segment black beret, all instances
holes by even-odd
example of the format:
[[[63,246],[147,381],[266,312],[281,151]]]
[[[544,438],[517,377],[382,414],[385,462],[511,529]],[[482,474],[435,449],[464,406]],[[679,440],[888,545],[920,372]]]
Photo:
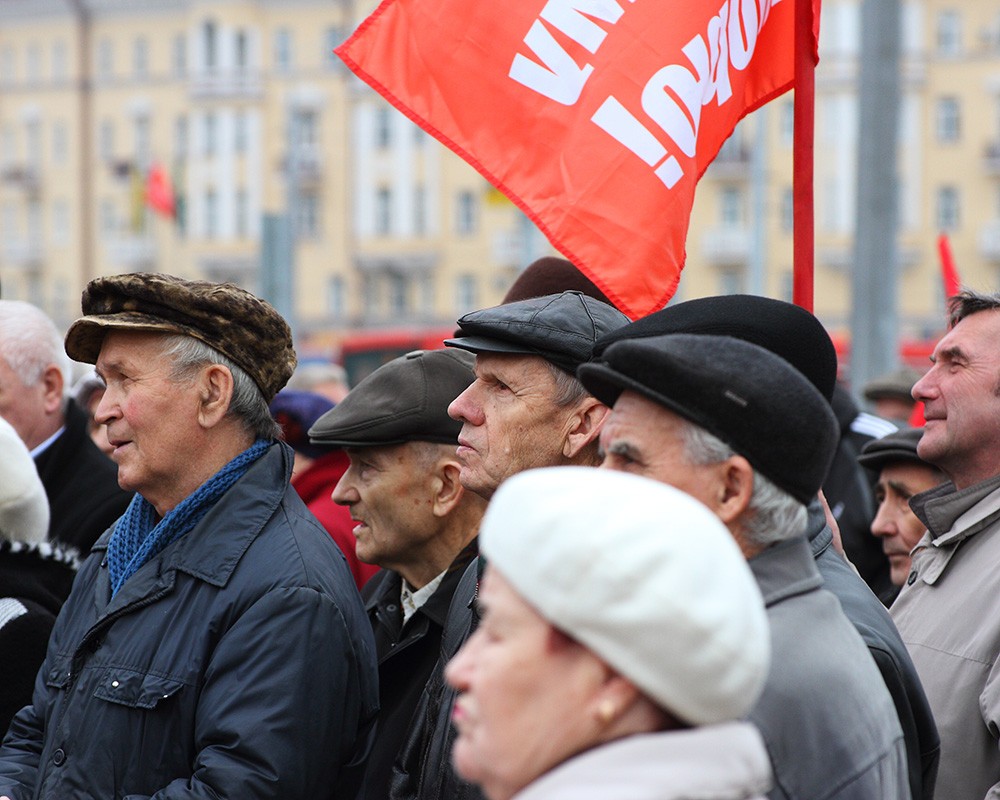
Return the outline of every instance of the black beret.
[[[272,416],[282,429],[282,439],[297,452],[311,458],[317,458],[329,452],[329,448],[325,448],[310,444],[308,431],[321,417],[335,405],[329,398],[314,392],[284,388],[279,392],[271,402],[269,408]]]
[[[323,415],[308,431],[312,443],[342,447],[384,446],[412,441],[456,444],[463,423],[449,418],[447,409],[451,402],[476,379],[473,369],[474,357],[462,351],[435,350],[431,351],[418,350],[397,358],[380,367],[365,378],[335,407]]]
[[[833,458],[840,432],[829,404],[816,388],[785,360],[761,347],[732,337],[690,334],[675,334],[618,341],[609,346],[598,360],[581,366],[578,375],[586,389],[607,405],[613,405],[624,389],[634,391],[707,430],[748,460],[757,471],[804,504],[808,504],[821,487]]]
[[[614,307],[576,291],[565,292],[522,300],[469,313],[458,319],[458,337],[445,340],[446,345],[477,353],[484,352],[537,355],[573,375],[578,366],[589,359],[595,341],[603,335],[628,323],[628,318]]]
[[[619,340],[675,333],[703,334],[734,337],[760,346],[784,358],[809,379],[828,401],[832,396],[837,374],[837,354],[828,333],[814,315],[794,304],[755,295],[726,295],[695,299],[666,307],[602,337],[595,343],[594,356],[598,356],[611,344]]]
[[[87,286],[82,297],[83,316],[70,325],[65,342],[66,353],[73,359],[85,363],[96,363],[104,337],[109,330],[147,331],[180,334],[196,338],[230,359],[251,377],[269,402],[288,380],[296,364],[291,332],[286,322],[272,306],[236,285],[184,279],[163,273],[129,273],[93,279]]]
[[[913,462],[937,470],[935,466],[921,459],[917,452],[917,446],[923,434],[923,428],[903,428],[878,439],[872,439],[865,443],[857,460],[864,466],[877,471],[890,463],[901,462]]]

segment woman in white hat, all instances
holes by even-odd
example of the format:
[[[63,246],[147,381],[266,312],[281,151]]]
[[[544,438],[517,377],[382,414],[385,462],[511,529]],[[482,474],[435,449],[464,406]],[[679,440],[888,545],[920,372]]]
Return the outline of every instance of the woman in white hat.
[[[769,637],[763,602],[744,558],[719,520],[697,501],[671,487],[631,475],[587,468],[564,467],[524,472],[503,484],[488,507],[479,542],[489,564],[478,596],[484,614],[479,628],[447,667],[446,678],[459,692],[453,715],[459,733],[452,756],[460,775],[478,784],[491,800],[588,800],[667,800],[671,798],[757,798],[770,788],[771,768],[760,735],[752,725],[737,721],[750,709],[762,688],[769,661]]]

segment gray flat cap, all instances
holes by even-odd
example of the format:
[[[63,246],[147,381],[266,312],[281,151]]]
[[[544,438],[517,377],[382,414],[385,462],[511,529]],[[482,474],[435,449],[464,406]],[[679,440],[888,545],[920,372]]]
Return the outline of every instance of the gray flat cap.
[[[579,365],[589,360],[594,342],[603,335],[628,323],[630,319],[613,307],[576,291],[567,292],[522,300],[469,313],[459,319],[460,335],[444,342],[448,346],[478,353],[482,352],[537,355],[573,375]]]
[[[417,350],[395,359],[377,369],[358,384],[339,404],[319,418],[309,431],[310,441],[316,444],[340,447],[382,446],[414,441],[456,444],[462,423],[450,418],[447,413],[448,405],[476,379],[473,370],[474,356],[461,351],[437,350],[431,351]]]
[[[923,434],[923,428],[903,428],[881,438],[868,441],[863,447],[857,460],[864,466],[877,471],[881,469],[889,463],[900,462],[912,462],[936,469],[937,468],[920,458],[917,452],[917,445]]]

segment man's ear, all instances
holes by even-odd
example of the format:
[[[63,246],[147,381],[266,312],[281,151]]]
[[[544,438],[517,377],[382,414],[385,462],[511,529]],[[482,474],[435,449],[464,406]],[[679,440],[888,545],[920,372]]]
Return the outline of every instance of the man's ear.
[[[568,460],[575,457],[586,447],[598,438],[601,428],[611,409],[593,397],[588,395],[585,399],[579,402],[567,421],[567,430],[564,437],[563,454]]]
[[[449,459],[438,463],[436,474],[435,493],[432,510],[435,516],[442,518],[448,515],[460,502],[465,490],[459,479],[460,471],[460,465],[457,461]]]
[[[715,512],[728,527],[741,517],[748,509],[753,492],[754,480],[754,470],[746,458],[740,455],[733,455],[718,465],[721,480],[718,489],[719,495],[716,501]]]
[[[55,364],[49,364],[42,373],[41,380],[43,392],[43,406],[46,414],[51,415],[59,412],[62,407],[63,402],[64,382],[62,373]]]
[[[234,386],[233,378],[229,369],[219,364],[210,364],[202,369],[197,380],[201,403],[199,409],[199,423],[206,428],[214,427],[224,418],[231,404]]]

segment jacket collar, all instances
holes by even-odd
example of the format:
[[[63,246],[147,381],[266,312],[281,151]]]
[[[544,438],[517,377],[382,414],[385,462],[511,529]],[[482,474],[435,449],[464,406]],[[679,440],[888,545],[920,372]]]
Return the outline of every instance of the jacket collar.
[[[816,567],[809,543],[804,535],[798,535],[770,546],[748,561],[763,597],[766,608],[791,597],[810,592],[822,586],[822,579]]]

